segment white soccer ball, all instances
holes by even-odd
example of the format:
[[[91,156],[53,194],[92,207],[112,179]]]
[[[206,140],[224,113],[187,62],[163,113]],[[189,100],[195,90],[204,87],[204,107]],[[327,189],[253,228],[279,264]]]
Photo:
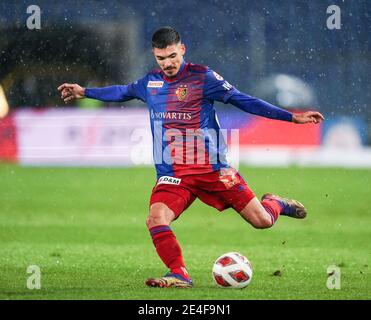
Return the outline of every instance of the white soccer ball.
[[[253,272],[251,264],[247,258],[241,254],[237,252],[229,252],[218,257],[214,263],[212,271],[212,275],[214,280],[218,286],[225,288],[243,288],[247,286],[251,281]]]

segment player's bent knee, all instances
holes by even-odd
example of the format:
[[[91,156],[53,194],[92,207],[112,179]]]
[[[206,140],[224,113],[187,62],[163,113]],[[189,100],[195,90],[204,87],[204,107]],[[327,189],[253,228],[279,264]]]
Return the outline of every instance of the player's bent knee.
[[[147,218],[146,223],[147,227],[150,228],[159,225],[164,225],[168,224],[165,218],[161,213],[157,212],[155,213],[150,213]]]
[[[161,203],[156,203],[152,205],[151,205],[149,214],[146,220],[146,224],[148,228],[149,228],[160,225],[169,225],[171,222],[175,217],[174,213],[165,205]]]
[[[265,210],[260,203],[257,198],[253,198],[250,202],[240,213],[241,216],[255,228],[260,229],[270,228],[273,224],[271,217]]]
[[[273,225],[272,220],[269,216],[263,215],[265,216],[259,216],[250,223],[256,228],[259,229],[264,229],[269,228]]]

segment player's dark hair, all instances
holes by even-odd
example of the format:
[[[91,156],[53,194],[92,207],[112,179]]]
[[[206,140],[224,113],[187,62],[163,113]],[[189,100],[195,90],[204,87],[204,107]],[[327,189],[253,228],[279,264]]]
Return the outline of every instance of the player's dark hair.
[[[155,31],[152,37],[152,48],[154,48],[163,49],[170,45],[177,44],[181,41],[179,33],[173,28],[171,27],[166,26],[160,28]]]

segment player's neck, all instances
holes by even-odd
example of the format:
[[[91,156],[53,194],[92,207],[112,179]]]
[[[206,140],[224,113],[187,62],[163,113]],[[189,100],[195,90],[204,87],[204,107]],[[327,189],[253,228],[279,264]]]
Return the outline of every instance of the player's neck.
[[[169,81],[173,81],[181,74],[184,69],[186,65],[186,64],[185,60],[183,60],[178,71],[175,75],[170,77],[165,74],[164,73],[164,78]]]

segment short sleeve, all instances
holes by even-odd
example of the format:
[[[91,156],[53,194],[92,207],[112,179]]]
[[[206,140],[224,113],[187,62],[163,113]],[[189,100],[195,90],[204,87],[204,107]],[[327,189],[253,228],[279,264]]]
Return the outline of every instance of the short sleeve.
[[[208,69],[206,74],[204,90],[204,95],[206,99],[219,101],[227,104],[228,99],[234,94],[240,92],[220,75],[211,69]]]

